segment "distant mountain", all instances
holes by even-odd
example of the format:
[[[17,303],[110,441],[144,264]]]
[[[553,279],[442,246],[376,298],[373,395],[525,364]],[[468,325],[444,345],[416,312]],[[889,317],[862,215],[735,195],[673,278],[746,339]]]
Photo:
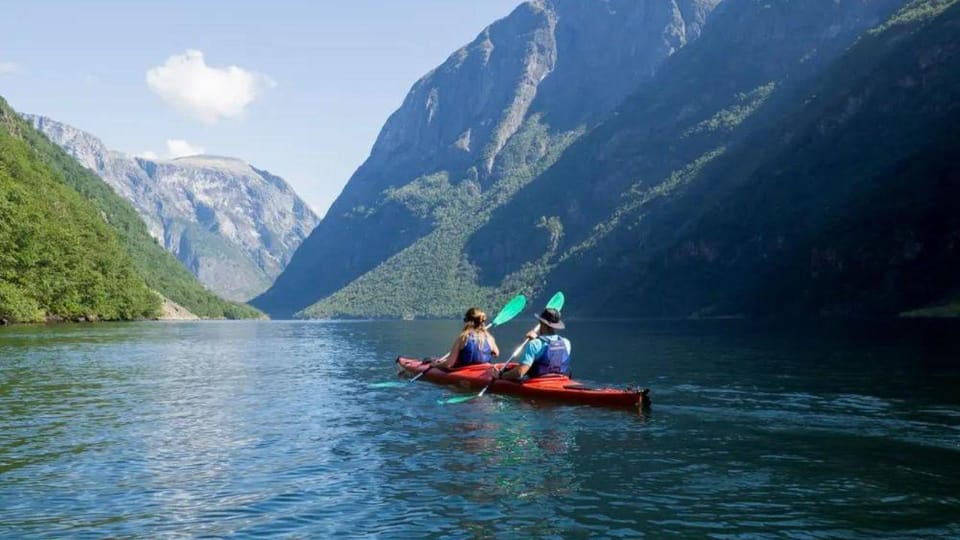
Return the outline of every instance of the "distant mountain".
[[[556,160],[566,147],[610,112],[624,97],[655,75],[663,61],[697,39],[719,0],[601,0],[542,0],[523,3],[508,16],[485,29],[473,42],[452,54],[443,64],[415,83],[399,109],[387,120],[366,162],[357,170],[324,219],[298,251],[272,288],[252,302],[276,316],[289,316],[344,289],[341,301],[319,305],[310,314],[434,315],[455,313],[484,293],[470,276],[475,272],[462,255],[468,236],[488,219],[490,211],[514,195]]]
[[[236,159],[213,156],[193,156],[170,160],[145,159],[110,150],[97,138],[85,132],[42,116],[24,115],[30,122],[84,166],[98,174],[119,194],[132,203],[149,228],[150,234],[194,273],[205,285],[226,298],[241,301],[249,299],[266,289],[289,261],[294,251],[315,226],[319,220],[283,179]]]
[[[159,316],[162,298],[171,300],[202,317],[248,318],[262,315],[250,307],[224,301],[202,287],[186,269],[152,239],[133,208],[98,177],[84,168],[32,127],[0,98],[0,319],[17,322],[36,321],[46,319],[95,319],[120,320]]]

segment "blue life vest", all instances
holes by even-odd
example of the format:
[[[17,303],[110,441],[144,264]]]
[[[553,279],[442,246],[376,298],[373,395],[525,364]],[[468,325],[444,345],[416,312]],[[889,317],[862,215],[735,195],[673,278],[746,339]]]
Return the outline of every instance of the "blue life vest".
[[[491,359],[491,349],[489,340],[484,339],[482,348],[478,342],[479,340],[475,333],[471,332],[468,336],[464,347],[460,350],[456,364],[458,366],[462,366],[485,363],[489,363]]]
[[[545,347],[539,356],[534,360],[531,371],[531,377],[538,377],[550,374],[570,375],[570,354],[569,341],[556,335],[552,340],[542,336],[538,338],[544,343]]]

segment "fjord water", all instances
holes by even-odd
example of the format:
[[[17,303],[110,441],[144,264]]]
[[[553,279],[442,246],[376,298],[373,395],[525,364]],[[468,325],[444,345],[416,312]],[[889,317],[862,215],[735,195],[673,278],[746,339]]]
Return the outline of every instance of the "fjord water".
[[[454,322],[375,322],[321,323],[277,321],[34,326],[0,329],[0,537],[214,536],[551,537],[833,537],[848,538],[960,536],[960,361],[957,324],[905,322],[879,328],[838,326],[761,328],[742,322],[573,322],[570,326],[576,377],[602,384],[638,383],[652,388],[653,409],[648,413],[540,404],[494,396],[451,407],[435,404],[450,391],[424,382],[397,389],[369,389],[368,384],[394,378],[394,356],[441,354],[458,327]],[[504,349],[509,349],[527,324],[512,323],[496,332]]]

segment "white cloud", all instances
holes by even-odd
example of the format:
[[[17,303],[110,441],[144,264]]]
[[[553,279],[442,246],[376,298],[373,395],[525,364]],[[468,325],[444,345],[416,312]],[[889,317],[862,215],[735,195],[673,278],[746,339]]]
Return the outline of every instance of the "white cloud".
[[[184,140],[178,139],[168,139],[166,142],[168,153],[171,159],[188,156],[202,154],[206,151],[201,147],[193,145]]]
[[[169,57],[163,65],[151,68],[146,73],[146,81],[150,89],[170,104],[195,116],[204,122],[211,124],[215,123],[221,118],[230,118],[240,116],[248,105],[252,102],[267,88],[275,86],[274,82],[267,76],[247,71],[237,66],[215,67],[207,66],[202,51],[188,50],[183,54]]]
[[[147,150],[139,153],[135,154],[135,157],[140,157],[146,159],[155,160],[159,159],[159,155],[155,152]]]
[[[12,73],[19,70],[20,66],[13,62],[2,61],[4,62],[0,62],[0,75]]]

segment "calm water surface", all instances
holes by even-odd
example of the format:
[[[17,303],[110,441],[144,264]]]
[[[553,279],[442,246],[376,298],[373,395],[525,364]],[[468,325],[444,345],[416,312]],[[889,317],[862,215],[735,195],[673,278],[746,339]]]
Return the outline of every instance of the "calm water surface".
[[[957,324],[906,324],[877,329],[835,327],[762,329],[735,322],[671,323],[582,322],[570,324],[577,378],[613,385],[639,383],[652,388],[653,409],[646,417],[624,411],[542,405],[495,396],[455,406],[435,405],[449,390],[423,382],[399,389],[369,390],[370,383],[392,379],[397,353],[420,356],[442,353],[458,327],[454,322],[343,323],[261,322],[202,322],[0,328],[0,537],[350,536],[487,538],[580,537],[845,538],[960,537],[960,339]],[[518,323],[497,332],[505,350],[525,328]]]

